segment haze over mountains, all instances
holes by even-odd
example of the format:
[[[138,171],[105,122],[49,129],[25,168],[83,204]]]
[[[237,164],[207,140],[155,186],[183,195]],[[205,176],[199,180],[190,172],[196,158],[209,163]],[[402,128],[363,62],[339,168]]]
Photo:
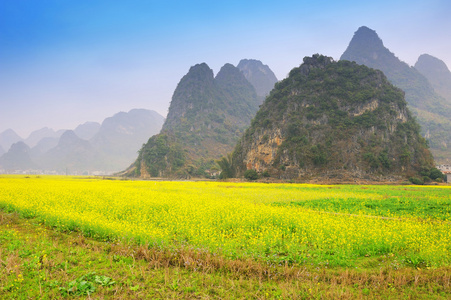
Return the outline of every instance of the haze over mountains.
[[[126,168],[135,158],[140,147],[149,137],[159,132],[164,121],[164,117],[153,111],[142,109],[134,109],[127,113],[121,112],[104,120],[101,124],[94,122],[87,122],[78,126],[73,130],[60,130],[56,132],[48,127],[32,132],[28,138],[24,140],[10,129],[0,134],[0,146],[9,150],[0,157],[0,170],[8,172],[14,172],[27,170],[33,172],[56,173],[64,174],[66,173],[77,174],[97,172],[108,173]]]
[[[270,92],[273,88],[275,83],[277,82],[277,78],[269,66],[265,65],[260,61],[253,59],[243,59],[238,63],[237,67],[243,74],[248,81],[252,84],[255,89],[257,96],[261,98],[261,102],[263,102],[265,98]]]
[[[1,133],[0,134],[0,145],[4,151],[8,151],[10,149],[11,145],[15,143],[23,140],[18,134],[11,129],[8,129]]]
[[[381,70],[394,85],[402,89],[406,94],[406,100],[421,126],[422,135],[426,137],[429,142],[433,155],[437,162],[444,163],[451,158],[451,111],[451,102],[439,95],[427,78],[414,67],[410,67],[399,59],[384,46],[382,41],[374,30],[364,26],[356,31],[348,47],[340,59],[345,60],[354,61],[372,68]],[[441,66],[440,70],[445,74],[447,69]],[[428,69],[423,66],[423,70]],[[441,85],[437,82],[436,86]]]
[[[416,117],[421,127],[421,133],[427,140],[437,163],[449,162],[451,153],[451,74],[443,61],[426,54],[421,55],[414,68],[409,66],[387,49],[375,31],[364,26],[357,30],[338,64],[326,56],[318,55],[306,59],[301,67],[292,70],[288,78],[279,83],[270,68],[259,60],[243,59],[235,66],[226,63],[215,77],[212,69],[205,63],[195,64],[181,80],[174,91],[166,120],[153,111],[135,109],[127,113],[122,112],[104,120],[102,124],[91,122],[84,123],[69,131],[55,131],[46,127],[36,131],[24,140],[10,129],[0,134],[0,170],[40,169],[63,173],[68,171],[78,173],[98,171],[110,172],[124,170],[123,175],[145,177],[205,177],[217,176],[219,169],[217,160],[234,152],[232,164],[239,175],[249,168],[281,178],[298,178],[320,172],[339,172],[363,176],[415,172],[422,168],[431,168],[432,161],[409,111]],[[368,68],[360,68],[355,63],[382,71],[374,73]],[[312,80],[311,76],[320,76],[324,82]],[[402,96],[405,91],[407,110]],[[376,139],[370,141],[370,130]],[[393,88],[386,80],[400,89]]]
[[[451,103],[451,73],[445,63],[441,60],[437,58],[427,54],[422,54],[418,59],[415,65],[415,69],[425,76],[432,85],[435,91],[444,98],[448,100],[448,103]]]

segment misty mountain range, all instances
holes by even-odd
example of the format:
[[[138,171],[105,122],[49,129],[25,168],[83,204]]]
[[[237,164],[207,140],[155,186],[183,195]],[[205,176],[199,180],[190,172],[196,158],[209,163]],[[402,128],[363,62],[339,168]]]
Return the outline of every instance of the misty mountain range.
[[[0,134],[0,146],[3,151],[0,155],[0,170],[10,173],[22,170],[34,170],[38,172],[49,172],[61,174],[68,172],[72,174],[79,174],[99,171],[103,173],[109,173],[126,168],[135,158],[138,150],[149,137],[159,132],[165,119],[155,111],[140,109],[134,109],[128,112],[120,112],[111,117],[105,119],[101,124],[94,122],[87,122],[78,126],[73,130],[61,130],[55,131],[49,128],[42,128],[31,133],[28,138],[23,139],[10,128]]]
[[[194,174],[199,175],[213,167],[215,159],[230,152],[267,96],[271,94],[277,79],[269,67],[257,60],[242,59],[236,67],[227,63],[215,78],[211,69],[204,63],[196,65],[183,77],[175,91],[166,120],[155,112],[146,110],[132,110],[127,113],[119,113],[100,124],[93,122],[82,124],[70,131],[54,131],[48,128],[43,128],[34,132],[24,140],[10,129],[0,134],[0,170],[7,171],[24,169],[51,170],[61,173],[68,172],[100,171],[111,172],[127,169],[130,174],[160,176],[172,174]],[[414,67],[407,65],[386,48],[374,30],[364,26],[358,29],[340,59],[352,61],[383,72],[391,83],[404,91],[408,107],[421,125],[421,133],[429,143],[436,162],[441,164],[451,162],[451,73],[443,61],[428,54],[421,55]]]

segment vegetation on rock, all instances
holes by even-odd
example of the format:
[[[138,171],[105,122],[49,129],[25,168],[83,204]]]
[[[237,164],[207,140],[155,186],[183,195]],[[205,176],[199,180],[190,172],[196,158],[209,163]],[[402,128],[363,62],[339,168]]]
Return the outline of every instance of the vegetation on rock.
[[[276,84],[275,88],[268,97],[235,149],[233,156],[233,162],[237,175],[243,175],[246,170],[254,169],[260,173],[267,172],[274,177],[285,179],[308,178],[315,176],[335,177],[346,176],[353,178],[386,178],[400,175],[411,177],[424,169],[433,169],[433,161],[425,140],[419,135],[420,128],[406,106],[403,92],[389,83],[382,72],[348,61],[333,62],[331,58],[320,55],[305,58],[301,66],[292,70],[286,79]]]
[[[436,160],[444,163],[451,155],[451,136],[448,134],[451,130],[451,103],[437,94],[428,79],[419,72],[416,68],[410,67],[405,63],[401,61],[391,52],[384,46],[382,41],[374,30],[369,29],[368,27],[362,26],[355,33],[348,47],[340,59],[345,60],[353,61],[366,66],[383,71],[391,83],[404,91],[406,100],[412,112],[417,118],[422,130],[422,134],[429,142],[433,154]]]

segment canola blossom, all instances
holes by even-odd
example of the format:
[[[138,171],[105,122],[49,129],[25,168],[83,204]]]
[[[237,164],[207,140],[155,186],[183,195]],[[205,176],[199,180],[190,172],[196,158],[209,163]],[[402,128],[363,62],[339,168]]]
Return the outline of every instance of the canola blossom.
[[[36,217],[47,225],[63,230],[77,230],[86,235],[109,241],[120,240],[157,247],[176,249],[180,247],[192,247],[234,259],[248,257],[273,263],[352,265],[355,260],[363,257],[383,255],[395,255],[407,261],[419,262],[426,266],[438,266],[449,265],[451,256],[451,203],[450,188],[446,186],[429,187],[407,186],[334,186],[298,184],[232,183],[226,182],[174,182],[103,180],[99,178],[75,177],[38,177],[2,176],[0,180],[0,208],[9,211],[16,211],[26,217]]]

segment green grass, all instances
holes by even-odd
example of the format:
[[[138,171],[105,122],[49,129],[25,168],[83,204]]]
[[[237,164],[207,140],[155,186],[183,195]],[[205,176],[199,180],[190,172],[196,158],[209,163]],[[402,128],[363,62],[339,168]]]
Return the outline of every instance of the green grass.
[[[276,201],[271,204],[277,206],[303,207],[317,211],[357,214],[388,217],[407,217],[427,219],[447,220],[451,221],[451,194],[449,188],[431,187],[393,186],[344,186],[332,186],[328,188],[331,193],[326,194],[324,187],[302,187],[304,191],[308,190],[312,193],[316,193],[318,196],[312,199],[294,199],[282,201]],[[291,189],[297,189],[296,186]]]
[[[204,253],[197,253],[188,249],[172,252],[162,249],[99,241],[85,237],[76,232],[65,233],[43,226],[36,218],[22,219],[17,214],[0,211],[0,299],[201,299],[322,299],[326,298],[359,299],[449,299],[451,295],[450,279],[451,271],[449,267],[434,269],[415,269],[397,266],[393,257],[364,258],[359,261],[359,267],[355,269],[300,266],[296,267],[277,267],[251,261],[229,260]]]

